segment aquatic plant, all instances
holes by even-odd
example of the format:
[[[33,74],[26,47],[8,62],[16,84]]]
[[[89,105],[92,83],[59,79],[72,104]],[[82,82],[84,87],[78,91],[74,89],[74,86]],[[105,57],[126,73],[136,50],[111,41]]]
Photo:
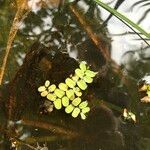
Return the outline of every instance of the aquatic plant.
[[[80,114],[82,120],[86,119],[86,115],[90,110],[90,108],[87,101],[82,101],[81,97],[82,95],[82,91],[86,90],[88,86],[88,84],[93,82],[93,78],[96,76],[97,72],[91,71],[87,65],[86,62],[82,61],[79,65],[79,68],[75,69],[75,73],[74,75],[70,75],[70,77],[66,78],[65,83],[59,83],[58,87],[54,84],[50,84],[50,80],[46,80],[44,85],[39,87],[38,90],[38,92],[40,92],[41,97],[46,97],[46,99],[53,103],[53,106],[58,110],[63,109],[61,108],[65,107],[65,112],[68,114],[72,113],[70,114],[75,118]]]

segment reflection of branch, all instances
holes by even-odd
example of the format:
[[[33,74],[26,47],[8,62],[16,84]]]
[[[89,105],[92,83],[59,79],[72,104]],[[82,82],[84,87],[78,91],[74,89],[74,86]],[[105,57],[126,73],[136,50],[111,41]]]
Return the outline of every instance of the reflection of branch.
[[[100,50],[101,50],[102,55],[103,55],[107,62],[110,62],[114,72],[117,73],[122,80],[122,82],[126,85],[128,85],[127,81],[119,65],[113,60],[112,60],[110,56],[108,47],[105,45],[101,37],[99,37],[93,32],[91,28],[88,24],[84,18],[85,17],[81,15],[75,5],[70,5],[70,9],[76,17],[77,19],[80,23],[86,32],[93,42],[98,48]]]
[[[110,60],[110,56],[109,51],[107,47],[104,43],[102,39],[95,34],[93,32],[91,28],[87,23],[84,17],[85,16],[82,16],[78,9],[77,9],[75,5],[70,5],[70,9],[80,23],[88,35],[96,46],[101,50],[102,54],[107,61]]]
[[[61,137],[61,140],[67,140],[71,138],[67,136],[53,136],[49,135],[51,136],[47,136],[35,137],[29,137],[26,139],[25,140],[26,143],[31,143],[29,144],[34,143],[40,142],[38,143],[43,142],[51,142],[60,140]]]
[[[8,38],[6,50],[2,65],[0,69],[0,84],[1,86],[4,75],[5,70],[8,58],[11,48],[13,42],[19,28],[20,23],[21,23],[30,11],[29,9],[24,15],[24,10],[26,6],[26,1],[24,0],[21,7],[19,8],[18,9],[14,18],[13,23],[11,27],[10,32]]]
[[[44,129],[49,130],[54,133],[67,135],[71,137],[71,138],[79,136],[78,135],[78,133],[70,130],[68,129],[67,129],[60,127],[57,126],[49,123],[37,121],[35,120],[28,120],[24,118],[23,120],[22,118],[22,124],[25,125],[32,126],[36,128],[40,128]]]

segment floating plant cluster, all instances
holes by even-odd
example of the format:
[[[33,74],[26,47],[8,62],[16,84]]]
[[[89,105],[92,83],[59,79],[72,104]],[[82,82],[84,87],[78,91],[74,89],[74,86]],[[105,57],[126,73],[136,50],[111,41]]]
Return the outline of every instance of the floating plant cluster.
[[[141,102],[143,102],[150,103],[150,75],[148,75],[143,78],[142,79],[142,80],[144,83],[142,87],[140,87],[139,92],[144,92],[145,94],[145,96],[141,98]]]
[[[71,114],[75,119],[79,114],[83,120],[86,119],[87,115],[87,114],[90,110],[90,108],[87,101],[81,101],[82,91],[86,90],[88,86],[87,84],[91,83],[93,82],[93,78],[96,76],[97,72],[91,71],[85,62],[82,61],[79,66],[80,67],[75,70],[75,74],[70,76],[69,78],[66,78],[65,83],[59,83],[58,87],[54,84],[50,84],[50,80],[46,80],[44,85],[39,87],[38,90],[39,91],[41,96],[44,97],[53,104],[54,107],[58,110],[62,109],[64,106],[66,114]]]

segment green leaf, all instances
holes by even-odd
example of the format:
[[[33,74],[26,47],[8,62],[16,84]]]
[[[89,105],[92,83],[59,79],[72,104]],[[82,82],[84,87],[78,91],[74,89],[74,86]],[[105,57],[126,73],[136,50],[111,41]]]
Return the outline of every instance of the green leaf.
[[[65,81],[65,82],[70,88],[74,88],[74,87],[76,84],[76,82],[69,78],[68,77]]]
[[[66,94],[69,99],[71,99],[75,97],[74,92],[71,88],[70,90],[66,91]]]
[[[80,104],[81,100],[82,99],[78,97],[76,98],[72,101],[72,103],[74,106],[78,106]]]
[[[41,94],[42,97],[46,97],[48,93],[48,91],[43,91]]]
[[[48,91],[50,92],[54,92],[56,88],[56,86],[57,85],[53,84],[52,85],[48,87]]]
[[[61,110],[62,106],[61,99],[56,99],[54,102],[54,107],[59,110],[60,108]]]
[[[55,101],[56,99],[56,95],[54,94],[49,93],[47,96],[47,99],[51,101]]]
[[[87,87],[87,85],[85,81],[84,80],[80,80],[77,82],[77,86],[78,85],[80,89],[85,90]]]
[[[69,105],[69,98],[65,96],[62,98],[62,104],[65,108],[66,107]]]
[[[67,113],[71,113],[73,111],[74,107],[71,103],[70,105],[65,108],[65,112]]]
[[[137,24],[133,22],[129,19],[120,13],[116,10],[110,7],[106,4],[99,0],[95,0],[95,2],[103,8],[108,11],[121,20],[125,21],[125,22],[137,30],[144,35],[149,39],[150,39],[150,34],[148,33],[144,30]]]
[[[46,87],[44,86],[40,86],[38,89],[39,92],[42,92],[46,90]]]
[[[48,80],[46,80],[45,83],[45,87],[48,87],[50,85],[50,81]]]
[[[80,109],[82,109],[86,107],[87,107],[88,103],[87,101],[83,101],[79,106]]]
[[[59,89],[60,89],[64,91],[67,91],[68,87],[65,83],[61,83],[58,85]]]
[[[76,69],[75,72],[76,75],[81,78],[84,76],[84,71],[83,71],[80,69]]]
[[[65,92],[59,89],[56,89],[54,92],[57,97],[62,98],[65,94]]]
[[[79,66],[82,71],[85,72],[87,68],[86,66],[86,62],[82,61]]]
[[[90,71],[92,70],[88,70],[84,73],[88,76],[91,77],[95,77],[97,73],[98,72]]]
[[[91,77],[86,75],[86,76],[83,77],[84,81],[87,83],[92,83],[93,82],[93,78],[91,78]]]
[[[80,78],[76,75],[75,74],[72,78],[76,83],[79,79]]]
[[[84,113],[84,114],[90,111],[90,108],[88,107],[86,107],[82,109],[82,113]]]
[[[79,108],[75,108],[72,113],[72,117],[76,118],[79,114],[80,113],[80,109]]]
[[[81,112],[80,115],[81,115],[81,119],[84,120],[86,119],[86,115],[85,114]]]
[[[75,94],[79,97],[82,96],[82,93],[79,87],[76,87],[73,89]]]

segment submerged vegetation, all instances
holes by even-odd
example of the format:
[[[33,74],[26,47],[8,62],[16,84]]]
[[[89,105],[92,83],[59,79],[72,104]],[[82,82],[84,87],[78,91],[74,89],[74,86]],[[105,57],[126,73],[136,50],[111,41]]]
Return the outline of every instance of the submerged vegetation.
[[[150,99],[150,75],[149,46],[150,34],[140,27],[139,23],[143,21],[141,17],[137,24],[116,10],[120,6],[124,4],[121,0],[116,1],[116,5],[115,9],[99,0],[75,0],[71,1],[47,0],[17,0],[13,2],[0,0],[0,86],[0,149],[18,149],[22,150],[26,149],[77,150],[148,150],[150,146],[150,117],[150,109],[149,105]],[[131,50],[125,53],[122,57],[122,65],[117,64],[111,57],[111,46],[112,40],[107,28],[109,17],[106,22],[102,20],[102,7],[125,23],[132,31],[140,37],[145,44],[141,49]],[[138,5],[142,4],[141,8],[149,4],[149,0],[145,1],[139,1],[132,6],[134,8]],[[144,12],[147,16],[149,9]]]

